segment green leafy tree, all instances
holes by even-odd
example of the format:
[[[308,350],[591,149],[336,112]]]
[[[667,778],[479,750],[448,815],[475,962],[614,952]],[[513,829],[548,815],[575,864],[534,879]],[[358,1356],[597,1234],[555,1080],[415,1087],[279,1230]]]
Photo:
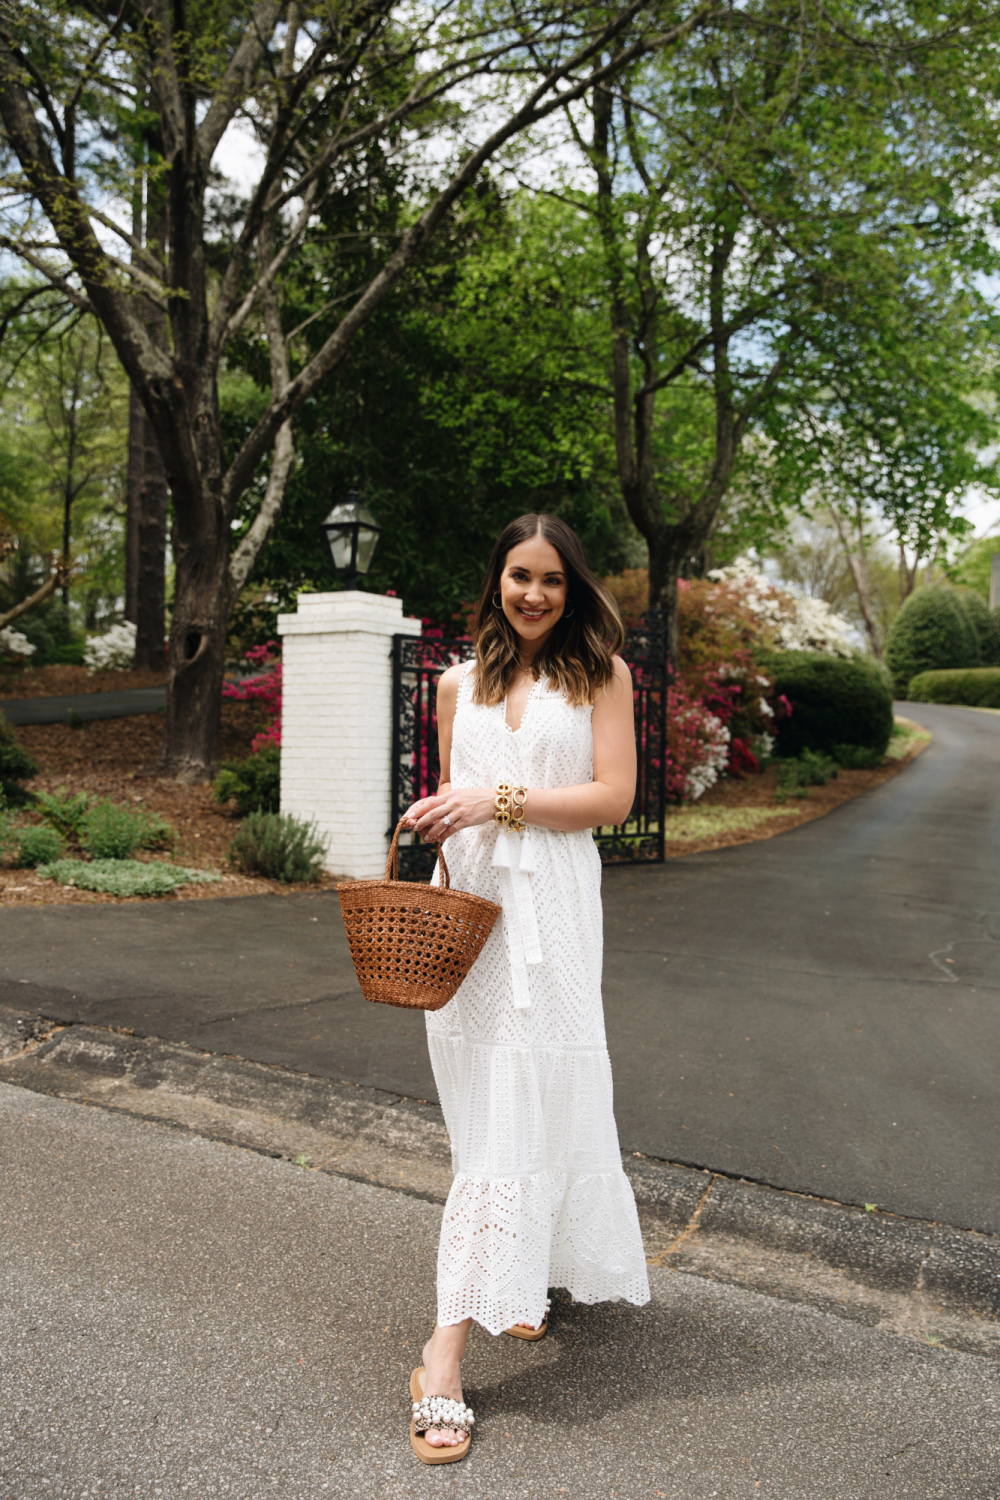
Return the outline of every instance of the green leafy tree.
[[[650,599],[666,608],[676,658],[676,579],[702,557],[731,489],[779,456],[760,489],[779,512],[804,504],[814,478],[809,465],[782,459],[788,436],[797,436],[805,409],[833,401],[840,429],[849,440],[874,430],[885,452],[918,471],[927,454],[907,444],[907,352],[917,329],[922,350],[931,350],[936,330],[957,328],[973,306],[972,273],[989,261],[982,224],[957,211],[990,172],[989,145],[975,91],[994,87],[993,22],[985,10],[958,13],[914,7],[892,16],[857,6],[831,15],[805,6],[794,17],[765,1],[733,13],[725,34],[705,29],[668,56],[639,61],[613,86],[592,91],[589,112],[568,110],[572,134],[595,179],[592,195],[570,184],[565,191],[596,223],[605,252],[605,289],[618,473],[629,514],[649,545]],[[903,486],[891,499],[904,530],[911,525],[912,489]],[[919,436],[937,430],[940,402]],[[875,376],[888,369],[893,376],[887,392]]]
[[[206,780],[215,757],[228,618],[279,515],[296,459],[292,422],[345,361],[353,341],[426,248],[483,167],[523,131],[538,125],[639,56],[677,41],[710,14],[710,7],[655,10],[636,0],[602,15],[546,0],[532,6],[419,10],[383,0],[350,11],[277,0],[231,0],[224,5],[178,8],[162,0],[109,12],[63,0],[27,0],[0,11],[0,119],[10,163],[3,243],[103,324],[156,435],[172,496],[175,572],[165,733],[160,769],[186,780]],[[340,193],[365,179],[373,154],[404,162],[416,185],[417,210],[401,234],[373,247],[367,275],[338,306],[323,343],[301,362],[290,349],[284,286],[322,237],[322,211]],[[268,399],[234,454],[226,454],[219,387],[234,343],[256,325],[265,331],[269,357]],[[137,120],[149,111],[158,121],[167,204],[164,244],[140,243],[129,227]],[[211,164],[227,131],[237,120],[254,135],[263,163],[246,200],[228,206],[218,192]],[[233,546],[234,523],[252,494],[254,518]],[[158,340],[148,323],[150,304],[166,319],[166,338]]]
[[[475,596],[496,534],[510,518],[532,508],[559,512],[577,529],[596,568],[608,573],[627,563],[630,528],[613,470],[606,386],[592,366],[597,325],[592,312],[596,246],[584,238],[576,210],[522,191],[505,200],[486,182],[463,201],[431,253],[360,334],[322,402],[309,403],[298,418],[298,463],[283,510],[255,571],[260,586],[234,614],[245,636],[273,634],[273,613],[287,605],[302,585],[329,586],[329,560],[318,524],[334,499],[352,487],[363,490],[383,529],[369,581],[371,587],[402,593],[408,610],[441,623],[450,623]],[[304,322],[321,310],[301,335],[308,346],[326,336],[322,308],[341,281],[348,287],[365,276],[364,258],[372,233],[395,233],[411,208],[389,183],[375,215],[367,199],[341,204],[325,225],[338,255],[313,257],[295,292],[296,315]],[[260,341],[245,346],[245,381],[233,386],[227,404],[236,442],[263,398],[267,353]],[[356,246],[353,257],[344,252],[349,236]],[[249,504],[241,524],[253,524]]]

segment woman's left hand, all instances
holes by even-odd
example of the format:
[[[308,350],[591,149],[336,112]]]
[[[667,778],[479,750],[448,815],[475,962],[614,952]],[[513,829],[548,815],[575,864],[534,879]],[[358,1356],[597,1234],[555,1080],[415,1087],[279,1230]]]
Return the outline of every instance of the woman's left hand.
[[[407,825],[428,841],[439,842],[464,829],[488,823],[493,820],[495,791],[491,789],[463,789],[455,789],[415,802],[404,815]]]

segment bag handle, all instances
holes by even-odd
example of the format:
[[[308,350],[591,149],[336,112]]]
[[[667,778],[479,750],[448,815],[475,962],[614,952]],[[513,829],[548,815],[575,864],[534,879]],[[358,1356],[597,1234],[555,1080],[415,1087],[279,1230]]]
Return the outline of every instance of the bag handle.
[[[400,834],[404,826],[404,819],[400,819],[394,832],[387,860],[385,875],[385,881],[398,881],[398,845]],[[450,888],[450,877],[442,846],[440,843],[437,847],[437,857],[440,864],[443,878],[442,888],[446,890]]]

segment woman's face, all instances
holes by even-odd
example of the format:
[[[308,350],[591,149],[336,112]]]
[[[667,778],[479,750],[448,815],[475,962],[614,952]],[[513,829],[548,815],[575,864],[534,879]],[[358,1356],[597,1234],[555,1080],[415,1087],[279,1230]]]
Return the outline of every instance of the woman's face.
[[[568,583],[566,570],[558,551],[539,534],[512,548],[506,558],[500,581],[500,595],[503,612],[520,637],[527,643],[540,646],[566,610]]]

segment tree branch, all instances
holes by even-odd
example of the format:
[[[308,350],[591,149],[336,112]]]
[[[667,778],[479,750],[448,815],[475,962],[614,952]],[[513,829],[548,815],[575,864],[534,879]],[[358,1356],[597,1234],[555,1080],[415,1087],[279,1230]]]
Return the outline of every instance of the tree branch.
[[[577,82],[559,89],[577,69],[605,50],[641,11],[646,0],[630,0],[630,4],[587,43],[541,82],[522,105],[468,157],[436,199],[404,237],[398,248],[325,344],[257,423],[224,477],[223,490],[227,498],[242,493],[285,420],[345,356],[350,340],[421,252],[428,239],[454,203],[477,176],[482,166],[513,136],[576,99],[652,48],[652,41],[644,35],[611,61],[600,65]],[[658,46],[675,42],[715,13],[712,5],[704,5],[668,32],[655,38]]]

